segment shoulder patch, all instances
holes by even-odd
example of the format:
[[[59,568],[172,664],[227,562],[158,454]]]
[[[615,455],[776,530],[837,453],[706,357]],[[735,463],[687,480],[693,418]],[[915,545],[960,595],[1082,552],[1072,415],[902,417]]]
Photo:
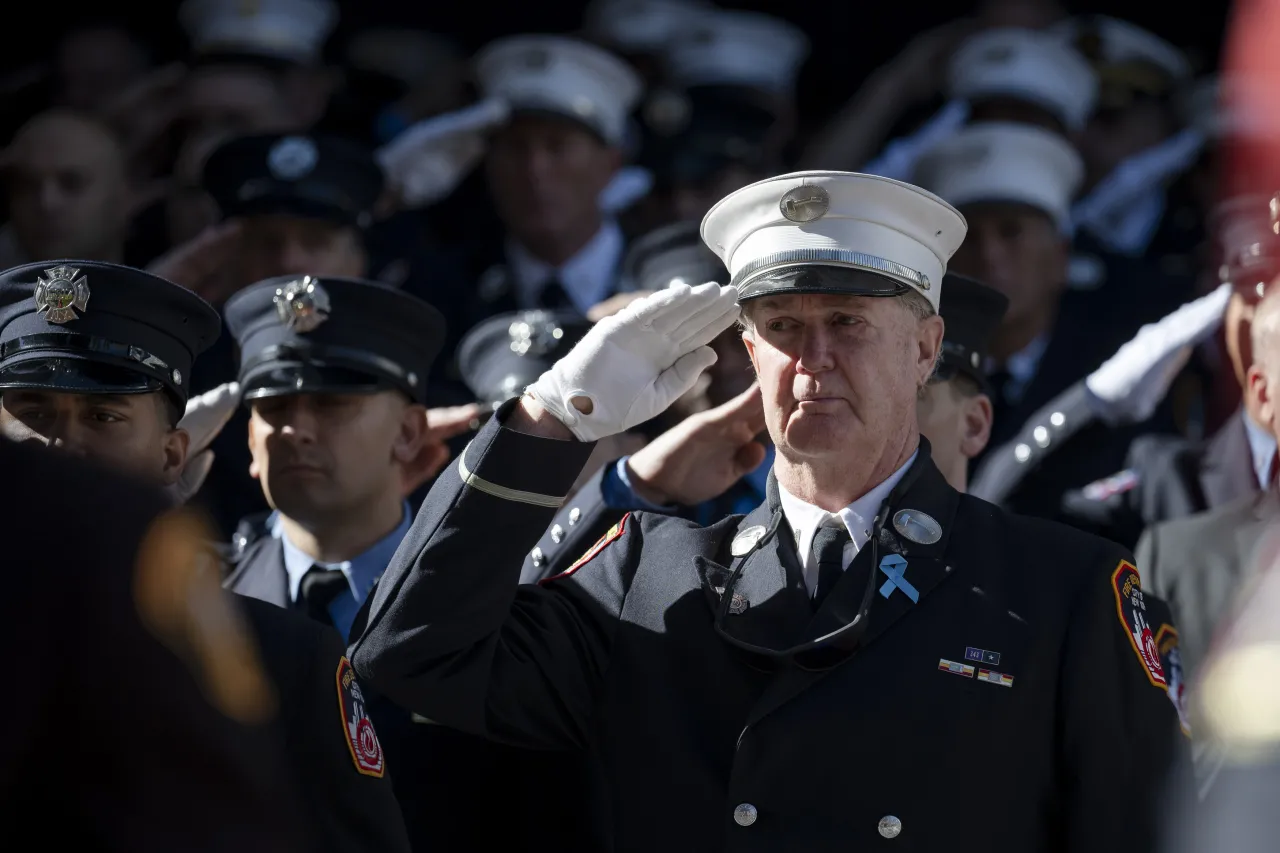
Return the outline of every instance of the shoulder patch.
[[[385,772],[385,758],[373,725],[367,714],[366,705],[361,688],[349,660],[345,655],[339,661],[336,676],[336,683],[341,721],[344,735],[357,771],[363,775],[381,778]]]
[[[1089,484],[1082,489],[1083,496],[1090,501],[1101,502],[1117,495],[1125,493],[1137,487],[1140,482],[1139,472],[1135,469],[1126,469],[1117,473]]]
[[[246,726],[268,722],[276,713],[276,695],[262,665],[257,646],[246,623],[221,586],[218,562],[211,548],[210,529],[203,519],[188,509],[173,509],[155,519],[144,535],[137,550],[132,593],[141,624],[187,665],[208,701],[224,715]]]
[[[1186,708],[1185,683],[1180,660],[1179,635],[1175,627],[1167,623],[1162,623],[1156,633],[1155,639],[1167,681],[1167,694],[1176,711],[1183,734],[1189,737],[1191,733],[1189,719]]]
[[[1118,618],[1126,632],[1130,644],[1142,664],[1148,678],[1152,685],[1161,689],[1167,689],[1166,677],[1154,634],[1147,620],[1147,606],[1140,584],[1140,578],[1136,567],[1126,560],[1121,560],[1111,577]]]
[[[591,561],[611,543],[621,537],[625,531],[625,525],[631,514],[627,513],[602,536],[595,544],[564,571],[559,574],[539,581],[540,584],[570,576],[582,566]]]

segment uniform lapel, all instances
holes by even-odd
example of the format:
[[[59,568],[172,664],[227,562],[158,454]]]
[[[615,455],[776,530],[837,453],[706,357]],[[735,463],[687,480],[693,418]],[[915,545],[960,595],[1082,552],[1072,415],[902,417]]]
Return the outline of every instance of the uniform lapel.
[[[718,554],[726,563],[719,563],[700,556],[694,559],[713,616],[718,609],[728,578],[741,564],[741,572],[733,587],[731,605],[723,628],[734,637],[754,645],[780,648],[793,644],[812,614],[791,531],[778,509],[776,481],[770,473],[766,501],[738,522],[731,519],[713,527],[723,527]],[[745,558],[731,556],[731,543],[750,536],[753,530],[768,531],[774,532]]]
[[[875,571],[875,587],[868,617],[868,626],[855,655],[865,654],[874,641],[904,618],[925,606],[927,596],[952,575],[944,558],[959,498],[931,461],[927,441],[922,438],[920,454],[912,467],[923,466],[910,486],[891,506],[876,557],[878,563],[896,557],[906,560],[905,568],[893,560],[903,579],[915,589],[918,600],[914,601],[900,588],[889,585],[887,598],[881,593],[889,576],[872,562],[872,547],[870,541],[863,548],[804,629],[802,638],[808,640],[829,634],[854,621],[862,600],[869,570]],[[773,680],[749,715],[748,725],[752,725],[832,672],[839,666],[826,670],[808,671],[793,667],[783,671]],[[897,533],[892,518],[904,509],[928,515],[941,526],[941,538],[931,545],[914,542]]]
[[[1207,507],[1216,507],[1230,502],[1257,489],[1256,475],[1254,471],[1252,453],[1243,420],[1246,415],[1240,410],[1209,439],[1202,463],[1199,479]]]
[[[235,569],[231,572],[224,583],[225,587],[234,592],[255,598],[283,607],[292,606],[289,597],[287,573],[285,569],[281,541],[270,535],[266,535],[247,546]]]

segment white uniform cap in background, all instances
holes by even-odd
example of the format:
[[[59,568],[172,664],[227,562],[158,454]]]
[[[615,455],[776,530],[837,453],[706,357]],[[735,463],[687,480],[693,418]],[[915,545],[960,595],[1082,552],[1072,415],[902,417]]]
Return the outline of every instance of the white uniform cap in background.
[[[338,8],[332,0],[219,0],[185,0],[179,10],[179,18],[197,55],[225,53],[245,54],[308,64],[319,61],[326,40],[338,22]]]
[[[1095,104],[1098,84],[1096,74],[1087,60],[1059,37],[1039,31],[1017,28],[999,28],[978,33],[962,43],[952,58],[949,70],[949,95],[972,102],[995,97],[1005,97],[1031,103],[1051,113],[1068,129],[1075,130],[1083,127]]]
[[[639,77],[625,62],[603,49],[578,39],[558,36],[525,35],[501,39],[485,47],[476,58],[476,73],[485,97],[504,99],[514,111],[529,110],[550,112],[576,120],[595,130],[610,144],[619,145],[624,142],[628,115],[639,99],[642,87]]]
[[[584,14],[584,35],[623,51],[650,52],[664,48],[674,38],[702,19],[713,8],[705,0],[591,0]]]
[[[769,274],[790,268],[840,268],[857,271],[890,284],[886,291],[915,289],[937,310],[946,264],[963,240],[967,227],[964,217],[947,202],[915,186],[882,177],[847,172],[809,171],[788,174],[752,184],[722,199],[704,217],[701,228],[702,239],[724,261],[743,300],[786,290],[805,292],[801,287],[786,284],[761,291],[757,284],[770,278]]]
[[[1179,83],[1192,77],[1192,68],[1186,56],[1168,41],[1134,24],[1108,16],[1094,15],[1067,19],[1051,27],[1049,31],[1067,39],[1096,65],[1121,65],[1138,62],[1144,62],[1155,66]]]
[[[1083,162],[1075,149],[1058,134],[1029,125],[1004,122],[985,122],[967,126],[927,151],[916,164],[914,180],[958,207],[981,202],[1011,202],[1029,205],[1047,213],[1064,233],[1069,233],[1071,204],[1083,178]]]
[[[751,87],[767,92],[789,94],[793,89],[800,69],[809,54],[809,41],[801,30],[788,22],[772,16],[751,12],[716,10],[703,15],[695,26],[684,29],[671,44],[665,56],[668,73],[673,84],[686,87],[701,85],[735,85]]]

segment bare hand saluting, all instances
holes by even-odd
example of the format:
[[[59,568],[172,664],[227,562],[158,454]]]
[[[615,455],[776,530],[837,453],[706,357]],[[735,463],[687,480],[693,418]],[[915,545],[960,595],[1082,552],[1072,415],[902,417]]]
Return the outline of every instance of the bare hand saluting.
[[[766,458],[766,448],[755,438],[765,429],[765,417],[758,385],[753,384],[749,389],[721,406],[691,416],[656,439],[630,457],[628,467],[633,486],[641,498],[656,504],[695,505],[723,494],[739,479],[757,468]]]

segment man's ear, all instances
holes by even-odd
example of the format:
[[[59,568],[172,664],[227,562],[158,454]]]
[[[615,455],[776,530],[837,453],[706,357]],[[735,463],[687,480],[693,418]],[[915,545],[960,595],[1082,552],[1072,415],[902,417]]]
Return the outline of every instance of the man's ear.
[[[1270,384],[1265,373],[1261,367],[1255,363],[1249,367],[1246,373],[1246,384],[1245,393],[1254,401],[1263,426],[1274,433],[1277,415],[1277,405],[1275,397],[1271,392]]]
[[[987,395],[981,393],[963,399],[961,407],[961,436],[960,449],[965,458],[972,459],[979,455],[986,447],[990,439],[993,423],[993,406]]]
[[[163,455],[162,482],[167,486],[176,483],[180,477],[186,464],[190,441],[190,437],[185,429],[175,427],[167,432],[163,438],[161,450]]]
[[[923,388],[931,377],[937,365],[945,329],[945,323],[940,315],[935,314],[918,321],[918,362],[919,372],[917,384],[917,389]]]
[[[247,443],[250,454],[251,461],[249,467],[249,475],[255,480],[260,479],[261,471],[257,461],[257,457],[254,452],[256,431],[255,424],[255,418],[251,415],[248,425],[247,436]]]
[[[414,404],[405,407],[401,419],[400,428],[392,447],[392,460],[400,468],[401,494],[406,498],[436,475],[449,460],[450,450],[444,441],[433,436],[428,429],[426,409],[420,405]]]

